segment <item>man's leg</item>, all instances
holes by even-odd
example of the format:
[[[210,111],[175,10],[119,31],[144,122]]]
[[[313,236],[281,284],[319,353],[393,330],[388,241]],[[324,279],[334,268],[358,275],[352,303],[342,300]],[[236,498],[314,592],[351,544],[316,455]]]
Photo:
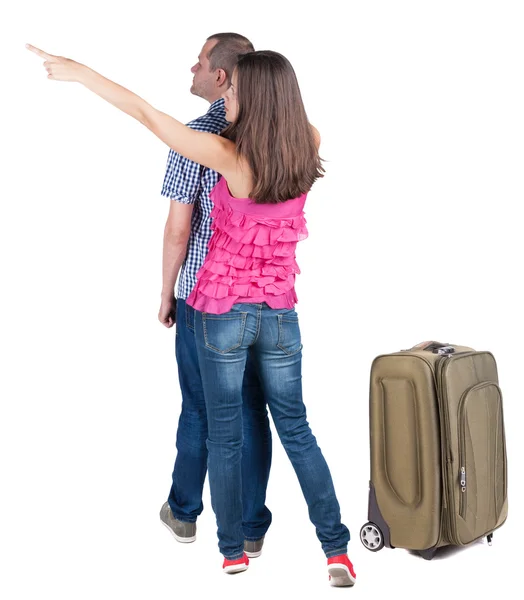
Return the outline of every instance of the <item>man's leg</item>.
[[[186,304],[184,300],[178,299],[176,319],[176,355],[182,399],[182,408],[178,426],[176,446],[177,454],[172,477],[173,481],[168,500],[173,516],[181,522],[195,522],[203,509],[202,494],[207,468],[207,417],[194,334],[194,309]]]
[[[265,505],[266,493],[272,458],[272,440],[267,410],[264,396],[257,373],[253,357],[249,353],[244,376],[243,387],[243,443],[242,454],[243,526],[244,536],[247,541],[246,550],[251,557],[258,556],[261,550],[261,544],[249,544],[249,542],[257,541],[264,537],[271,523],[272,517],[271,513]]]
[[[202,492],[207,469],[207,421],[205,403],[194,334],[194,309],[179,299],[177,303],[176,330],[176,353],[182,398],[182,411],[180,416],[177,437],[177,456],[173,472],[173,481],[168,502],[173,516],[180,521],[193,523],[202,511]],[[265,501],[272,456],[272,441],[267,410],[264,398],[252,359],[248,358],[243,385],[243,410],[244,434],[242,468],[243,490],[243,529],[246,540],[261,540],[271,524],[271,513],[265,505]]]

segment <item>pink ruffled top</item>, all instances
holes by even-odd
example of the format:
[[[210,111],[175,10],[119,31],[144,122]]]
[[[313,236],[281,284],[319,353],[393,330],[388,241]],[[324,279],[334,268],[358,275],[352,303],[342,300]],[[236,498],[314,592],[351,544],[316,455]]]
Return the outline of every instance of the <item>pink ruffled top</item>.
[[[272,308],[293,308],[297,300],[294,287],[296,274],[300,272],[295,256],[297,242],[306,238],[308,234],[304,212],[306,194],[279,204],[257,204],[249,199],[238,199],[231,196],[225,179],[221,177],[210,195],[214,205],[211,215],[213,232],[209,244],[209,251],[202,266],[197,274],[197,283],[185,303],[202,312],[220,314],[228,312],[235,303],[266,303]]]

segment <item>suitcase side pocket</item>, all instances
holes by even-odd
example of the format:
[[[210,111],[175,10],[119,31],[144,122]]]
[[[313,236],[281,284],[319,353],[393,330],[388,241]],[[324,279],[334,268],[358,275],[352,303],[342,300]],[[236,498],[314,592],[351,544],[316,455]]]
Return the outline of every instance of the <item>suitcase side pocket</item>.
[[[458,470],[456,484],[458,488],[458,536],[461,543],[465,544],[486,534],[494,529],[500,515],[506,496],[506,463],[501,391],[497,383],[489,380],[473,386],[464,392],[458,405]]]

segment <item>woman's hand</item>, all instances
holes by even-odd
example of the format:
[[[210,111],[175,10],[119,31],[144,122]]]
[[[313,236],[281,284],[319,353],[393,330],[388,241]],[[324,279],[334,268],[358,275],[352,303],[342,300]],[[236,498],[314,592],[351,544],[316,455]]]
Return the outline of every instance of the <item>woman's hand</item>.
[[[238,159],[234,143],[218,135],[194,130],[153,107],[136,94],[103,76],[87,66],[67,58],[49,54],[27,43],[26,48],[45,60],[44,65],[48,73],[48,79],[78,82],[117,108],[140,122],[172,149],[189,159],[224,175],[237,172]]]
[[[29,44],[26,44],[26,48],[45,60],[43,64],[48,73],[48,79],[60,81],[66,81],[79,82],[82,70],[85,66],[73,60],[67,58],[49,54]]]

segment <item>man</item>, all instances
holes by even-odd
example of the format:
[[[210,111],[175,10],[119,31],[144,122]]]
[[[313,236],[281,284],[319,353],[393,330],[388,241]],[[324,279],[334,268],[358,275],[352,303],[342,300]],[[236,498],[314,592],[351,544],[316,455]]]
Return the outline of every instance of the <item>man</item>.
[[[210,217],[212,202],[209,195],[219,177],[217,173],[191,161],[170,150],[162,193],[171,200],[164,236],[163,263],[163,283],[159,321],[167,327],[172,327],[176,320],[176,354],[182,398],[182,406],[177,435],[177,455],[172,477],[173,481],[168,500],[160,510],[160,518],[179,542],[193,542],[196,538],[196,519],[203,509],[202,494],[207,468],[207,425],[206,410],[194,336],[194,310],[185,302],[196,282],[196,273],[203,263],[211,236]],[[242,467],[243,507],[243,523],[246,554],[252,558],[261,554],[265,534],[271,523],[271,513],[264,504],[271,462],[272,445],[266,406],[253,363],[248,361],[245,374],[243,420],[244,437]],[[233,32],[210,35],[201,51],[198,60],[191,70],[194,75],[191,93],[208,101],[211,105],[207,113],[188,124],[192,129],[219,134],[227,125],[222,94],[229,88],[231,76],[239,55],[254,50],[250,40]],[[180,270],[180,275],[175,300],[174,287]]]

